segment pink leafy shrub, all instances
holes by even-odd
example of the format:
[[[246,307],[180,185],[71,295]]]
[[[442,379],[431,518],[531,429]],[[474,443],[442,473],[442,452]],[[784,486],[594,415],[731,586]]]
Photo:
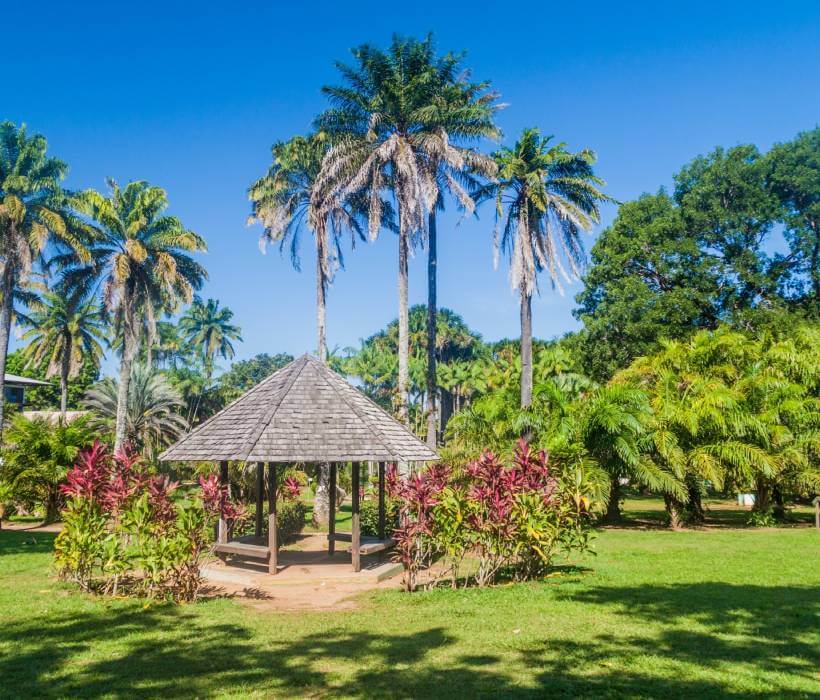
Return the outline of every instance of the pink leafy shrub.
[[[219,517],[237,521],[244,517],[243,511],[232,503],[214,476],[200,479],[200,488],[188,491],[165,475],[151,475],[136,453],[126,449],[112,455],[106,446],[97,441],[93,446],[81,452],[61,489],[68,501],[63,514],[65,526],[55,543],[56,561],[61,574],[77,583],[85,590],[116,594],[123,591],[178,600],[193,600],[199,588],[201,559],[210,551],[212,526]]]
[[[547,453],[534,451],[523,439],[517,446],[511,463],[507,465],[489,451],[458,473],[443,465],[436,465],[423,472],[401,479],[393,469],[388,475],[388,492],[400,502],[400,524],[394,535],[397,556],[405,568],[405,589],[414,590],[419,584],[420,572],[427,570],[427,585],[435,583],[441,574],[450,573],[453,585],[457,585],[460,567],[466,556],[475,561],[473,578],[480,587],[492,583],[501,570],[507,568],[515,578],[527,578],[537,575],[547,567],[557,550],[585,549],[588,545],[589,521],[577,491],[578,483],[565,483],[550,472]],[[436,574],[429,568],[436,559],[438,563]]]

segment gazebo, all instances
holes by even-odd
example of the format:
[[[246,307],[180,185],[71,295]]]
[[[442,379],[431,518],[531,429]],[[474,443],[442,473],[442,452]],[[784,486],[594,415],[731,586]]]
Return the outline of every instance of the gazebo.
[[[277,465],[297,462],[330,464],[330,480],[328,554],[333,556],[336,542],[349,542],[354,572],[361,570],[361,556],[385,550],[393,544],[385,535],[385,473],[387,464],[420,462],[438,459],[437,454],[405,427],[344,379],[313,356],[306,354],[274,373],[189,433],[159,457],[166,461],[220,462],[220,481],[229,487],[228,461],[256,463],[256,502],[255,543],[239,540],[229,541],[229,524],[221,519],[217,531],[216,553],[266,561],[270,575],[277,573],[278,549],[276,527]],[[362,538],[360,531],[360,464],[366,461],[378,463],[378,538]],[[335,532],[336,483],[338,465],[352,463],[352,525],[350,534]],[[268,524],[267,543],[263,545],[263,496],[265,463],[267,467]]]

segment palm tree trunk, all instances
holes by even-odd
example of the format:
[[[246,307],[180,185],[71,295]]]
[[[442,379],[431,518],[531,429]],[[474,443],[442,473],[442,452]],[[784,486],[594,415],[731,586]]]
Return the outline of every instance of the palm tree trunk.
[[[317,486],[314,499],[312,518],[314,525],[318,526],[325,525],[329,522],[329,514],[330,510],[329,506],[331,497],[330,490],[330,464],[326,462],[317,465],[316,477],[317,479]]]
[[[325,363],[327,359],[326,326],[326,296],[327,286],[325,276],[325,267],[324,263],[325,253],[325,243],[323,240],[323,234],[318,230],[316,231],[317,251],[316,284],[317,324],[317,353],[321,362]]]
[[[437,226],[435,209],[428,214],[428,295],[427,318],[427,444],[432,450],[436,450],[437,438],[437,430],[436,397],[437,390],[436,373],[437,301]]]
[[[2,298],[0,302],[0,443],[2,443],[2,436],[4,424],[5,390],[5,372],[13,310],[13,293],[15,284],[14,275],[11,265],[7,264],[2,276],[2,287],[0,291]]]
[[[621,488],[619,476],[613,475],[610,478],[610,493],[606,511],[603,520],[609,523],[616,523],[620,521],[622,517],[620,505],[621,493]]]
[[[533,378],[532,355],[532,314],[531,295],[520,289],[520,314],[521,336],[520,342],[521,370],[521,407],[526,408],[530,406],[532,401],[532,386]]]
[[[70,370],[71,352],[72,340],[70,336],[64,339],[66,344],[63,351],[63,355],[61,359],[60,378],[60,389],[61,393],[60,408],[60,419],[65,424],[67,408],[68,381]]]
[[[409,244],[406,233],[402,231],[399,236],[399,260],[398,283],[399,309],[398,325],[399,329],[398,364],[398,402],[397,411],[399,420],[406,424],[408,420],[409,382],[409,318],[408,295],[408,248]]]
[[[123,351],[120,365],[115,430],[115,443],[114,448],[115,452],[121,450],[125,441],[128,395],[133,360],[138,350],[136,330],[134,326],[134,311],[132,299],[126,299],[124,303],[123,334]]]

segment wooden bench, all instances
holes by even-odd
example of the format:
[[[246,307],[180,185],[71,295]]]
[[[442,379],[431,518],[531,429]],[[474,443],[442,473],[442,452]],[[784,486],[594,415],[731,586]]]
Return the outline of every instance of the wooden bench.
[[[360,555],[367,555],[380,552],[385,551],[393,547],[395,543],[393,539],[389,538],[382,540],[372,537],[362,537],[359,548]],[[327,537],[328,541],[339,542],[346,542],[351,543],[351,546],[347,548],[347,552],[352,552],[352,536],[350,533],[335,533]]]
[[[226,543],[219,543],[215,545],[215,552],[218,554],[229,554],[268,561],[270,555],[270,551],[268,547],[233,541]]]

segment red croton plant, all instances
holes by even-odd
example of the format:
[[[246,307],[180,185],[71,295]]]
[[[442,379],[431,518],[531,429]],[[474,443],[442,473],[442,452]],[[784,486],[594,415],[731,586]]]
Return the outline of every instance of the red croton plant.
[[[226,489],[218,483],[216,475],[199,478],[199,488],[185,489],[165,475],[150,474],[138,456],[128,448],[112,455],[107,446],[97,441],[93,446],[81,452],[61,489],[68,502],[63,514],[64,528],[55,543],[56,562],[61,575],[75,582],[85,590],[111,594],[130,593],[188,601],[196,598],[200,585],[200,565],[210,550],[213,525],[220,516],[237,521],[244,517],[242,510],[230,501]]]
[[[432,586],[443,576],[449,576],[454,587],[460,580],[473,581],[480,586],[492,584],[503,569],[516,579],[530,578],[544,572],[558,551],[584,550],[588,547],[590,530],[586,496],[579,493],[577,478],[567,483],[550,471],[546,453],[533,450],[523,439],[517,446],[510,464],[488,451],[461,471],[437,464],[422,472],[401,478],[394,469],[389,472],[387,484],[390,495],[399,502],[400,524],[393,534],[397,556],[404,566],[406,590],[415,590],[419,585]],[[461,570],[466,560],[471,563],[470,575],[462,579]]]

